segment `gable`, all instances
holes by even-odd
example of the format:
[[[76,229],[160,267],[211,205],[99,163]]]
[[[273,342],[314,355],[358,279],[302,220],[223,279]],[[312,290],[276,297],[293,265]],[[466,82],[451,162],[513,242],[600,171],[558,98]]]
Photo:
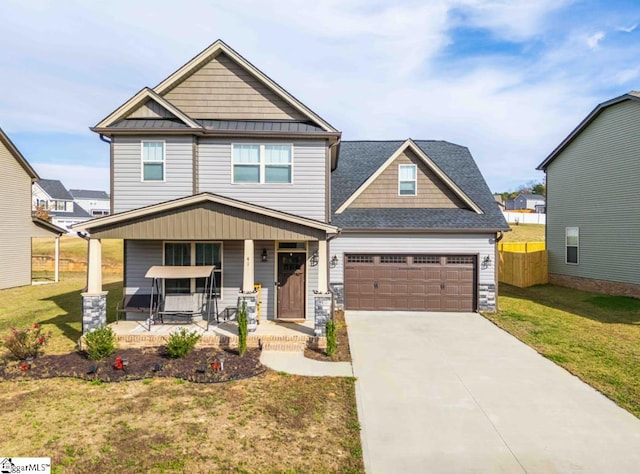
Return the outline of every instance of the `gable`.
[[[146,118],[153,119],[157,118],[161,118],[176,119],[177,117],[172,113],[152,99],[149,99],[123,118],[125,119]]]
[[[348,207],[353,208],[425,208],[440,209],[467,208],[464,204],[446,184],[409,149],[405,149]],[[417,183],[415,196],[398,196],[398,167],[404,164],[412,164],[417,166]]]
[[[285,101],[248,71],[222,51],[204,63],[197,69],[161,95],[185,113],[194,118],[223,119],[264,119],[307,120],[308,118]]]

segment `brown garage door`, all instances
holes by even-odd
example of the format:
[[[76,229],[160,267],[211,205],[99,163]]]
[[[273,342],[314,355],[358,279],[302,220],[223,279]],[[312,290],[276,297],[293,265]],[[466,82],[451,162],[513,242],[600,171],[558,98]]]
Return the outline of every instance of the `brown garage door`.
[[[449,311],[473,311],[475,307],[475,294],[476,256],[448,255],[347,254],[345,258],[345,273],[344,292],[345,308],[353,310],[404,310]]]

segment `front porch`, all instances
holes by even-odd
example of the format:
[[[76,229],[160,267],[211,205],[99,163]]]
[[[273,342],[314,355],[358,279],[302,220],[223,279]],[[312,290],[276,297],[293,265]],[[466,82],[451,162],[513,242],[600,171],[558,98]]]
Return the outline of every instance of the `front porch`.
[[[117,321],[109,325],[114,332],[120,347],[129,347],[160,346],[166,343],[166,339],[173,332],[185,327],[189,331],[195,331],[202,336],[198,344],[200,347],[233,348],[238,346],[238,327],[236,321],[226,321],[209,325],[208,331],[206,321],[199,321],[189,324],[154,324],[149,328],[145,321]],[[295,346],[318,348],[322,349],[326,347],[326,338],[314,336],[314,320],[308,320],[297,322],[277,322],[269,320],[258,323],[256,330],[247,336],[247,347],[260,347],[280,345],[284,348]]]

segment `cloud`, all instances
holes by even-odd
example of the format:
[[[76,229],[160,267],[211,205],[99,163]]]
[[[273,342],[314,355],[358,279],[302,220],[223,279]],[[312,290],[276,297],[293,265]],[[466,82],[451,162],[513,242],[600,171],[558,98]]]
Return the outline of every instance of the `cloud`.
[[[599,31],[587,37],[586,40],[587,45],[592,49],[597,49],[599,46],[600,41],[604,39],[606,35],[603,31]]]
[[[630,33],[632,32],[637,28],[638,24],[636,23],[629,27],[618,27],[617,30],[620,31],[628,33]]]

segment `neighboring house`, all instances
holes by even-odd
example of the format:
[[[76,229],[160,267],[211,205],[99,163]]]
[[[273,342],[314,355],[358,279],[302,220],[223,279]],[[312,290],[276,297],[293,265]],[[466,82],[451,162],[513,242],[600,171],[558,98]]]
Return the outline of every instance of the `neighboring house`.
[[[40,178],[4,132],[0,128],[0,166],[3,171],[0,180],[0,200],[3,204],[0,216],[2,223],[2,230],[0,234],[0,289],[28,285],[32,283],[32,272],[31,249],[33,237],[56,237],[56,255],[58,255],[59,243],[57,238],[65,231],[46,221],[33,217],[31,199],[33,182]],[[57,279],[57,259],[55,265],[55,279]]]
[[[544,213],[545,205],[545,197],[541,195],[533,194],[519,194],[516,198],[506,201],[505,206],[506,210],[533,210],[537,212]]]
[[[103,191],[76,189],[69,189],[69,193],[73,198],[74,202],[90,215],[93,217],[98,217],[110,215],[110,195]]]
[[[638,193],[640,185],[640,92],[631,92],[598,105],[560,144],[537,168],[546,172],[547,194],[547,216],[546,239],[549,256],[549,278],[552,283],[600,292],[640,297],[640,200]]]
[[[316,318],[316,333],[321,333],[335,292],[337,302],[349,309],[409,309],[455,311],[493,310],[496,305],[496,237],[509,228],[466,147],[438,141],[341,142],[341,133],[221,41],[217,41],[154,88],[145,88],[91,129],[111,140],[112,179],[110,192],[114,214],[73,227],[88,234],[90,251],[88,290],[84,297],[84,331],[104,322],[105,300],[100,277],[100,239],[124,239],[124,295],[149,294],[151,282],[144,277],[151,265],[180,266],[215,265],[220,307],[236,306],[239,298],[246,300],[250,319],[255,318],[257,294],[253,285],[261,284],[261,318],[288,321]],[[186,293],[197,299],[203,283],[198,278],[165,279],[164,293]]]
[[[51,217],[51,222],[55,225],[67,230],[68,232],[72,233],[71,226],[78,223],[86,221],[92,218],[92,215],[82,208],[78,203],[74,202],[74,198],[59,180],[42,179],[34,183],[33,190],[33,209],[40,207],[46,209]]]

